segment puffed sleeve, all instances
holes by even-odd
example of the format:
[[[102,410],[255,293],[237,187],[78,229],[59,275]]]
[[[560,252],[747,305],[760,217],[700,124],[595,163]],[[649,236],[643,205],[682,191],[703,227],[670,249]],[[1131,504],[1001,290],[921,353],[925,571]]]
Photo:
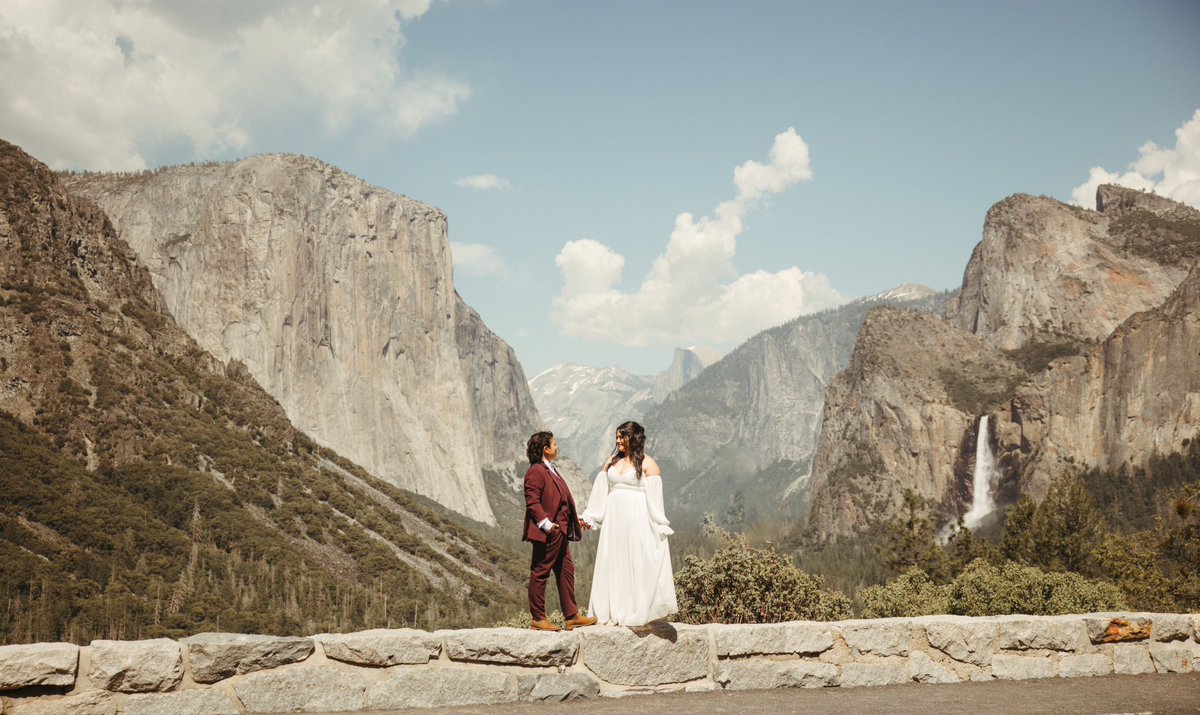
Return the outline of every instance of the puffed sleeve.
[[[600,471],[596,477],[588,501],[586,509],[580,516],[580,520],[584,521],[593,528],[598,528],[602,523],[604,518],[608,491],[608,483],[606,471]]]
[[[644,475],[643,479],[650,518],[655,530],[662,538],[673,534],[673,530],[669,526],[669,522],[665,515],[664,506],[662,480],[660,475]]]

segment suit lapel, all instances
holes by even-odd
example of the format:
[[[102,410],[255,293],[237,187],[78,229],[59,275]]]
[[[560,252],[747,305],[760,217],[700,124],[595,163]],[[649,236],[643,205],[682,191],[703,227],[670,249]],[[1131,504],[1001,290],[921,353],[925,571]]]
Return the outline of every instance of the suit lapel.
[[[563,500],[562,491],[561,487],[559,483],[560,480],[552,469],[545,463],[542,464],[547,474],[549,483],[553,485],[554,489],[558,496],[558,498],[555,503]]]

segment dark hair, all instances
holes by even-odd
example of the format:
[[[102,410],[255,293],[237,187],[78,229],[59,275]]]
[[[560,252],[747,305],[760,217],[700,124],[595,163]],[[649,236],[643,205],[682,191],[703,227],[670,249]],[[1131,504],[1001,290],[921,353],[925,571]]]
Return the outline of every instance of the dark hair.
[[[540,431],[533,434],[529,439],[527,446],[527,457],[531,465],[542,462],[544,458],[544,450],[549,447],[554,435],[548,431]]]
[[[607,466],[611,467],[622,457],[628,458],[635,468],[638,479],[642,477],[642,465],[644,460],[645,430],[640,424],[634,421],[628,421],[623,423],[616,428],[616,434],[625,436],[628,441],[629,454],[623,454],[615,446]]]

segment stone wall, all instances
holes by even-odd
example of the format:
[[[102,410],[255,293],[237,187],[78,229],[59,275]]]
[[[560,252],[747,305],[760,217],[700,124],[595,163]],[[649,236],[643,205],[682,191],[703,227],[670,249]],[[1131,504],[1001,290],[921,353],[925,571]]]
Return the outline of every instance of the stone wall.
[[[1014,616],[975,618],[948,616],[897,619],[738,625],[657,624],[643,628],[593,627],[555,634],[507,628],[428,632],[405,629],[317,635],[308,638],[206,633],[181,640],[95,641],[85,647],[62,643],[0,646],[0,697],[4,715],[28,715],[44,713],[127,715],[236,715],[243,713],[363,711],[621,696],[633,693],[879,685],[915,682],[935,684],[980,680],[1190,672],[1200,655],[1200,614],[1105,613],[1046,617]]]

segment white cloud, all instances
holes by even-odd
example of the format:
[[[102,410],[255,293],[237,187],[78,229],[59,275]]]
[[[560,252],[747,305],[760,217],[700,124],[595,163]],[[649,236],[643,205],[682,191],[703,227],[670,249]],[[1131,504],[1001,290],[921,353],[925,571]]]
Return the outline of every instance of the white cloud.
[[[506,266],[494,247],[484,244],[468,244],[451,242],[451,249],[455,271],[461,275],[480,276],[501,275],[507,272]]]
[[[1200,209],[1200,109],[1193,116],[1175,131],[1176,145],[1173,149],[1162,149],[1152,142],[1147,142],[1139,148],[1139,158],[1123,173],[1110,172],[1100,167],[1092,167],[1087,182],[1073,189],[1072,196],[1075,203],[1091,209],[1095,208],[1096,189],[1102,184],[1111,183],[1135,189],[1152,191],[1158,194]]]
[[[429,0],[387,0],[329,3],[317,1],[219,2],[120,0],[0,0],[0,73],[6,85],[0,103],[0,134],[56,168],[138,169],[157,146],[189,144],[198,159],[226,152],[243,152],[254,145],[255,136],[306,115],[318,116],[329,133],[342,133],[361,122],[404,137],[455,112],[470,90],[453,79],[406,69],[397,58],[404,44],[403,23],[421,16],[429,8]]]
[[[719,204],[712,217],[695,218],[689,213],[679,214],[664,253],[656,258],[640,287],[632,293],[617,289],[626,259],[594,239],[569,241],[555,259],[565,284],[551,306],[553,318],[569,335],[633,346],[711,341],[724,343],[742,340],[756,332],[808,312],[840,304],[844,299],[823,276],[792,268],[773,273],[759,271],[738,277],[732,264],[745,213],[761,199],[812,177],[808,146],[791,128],[775,137],[768,165],[749,160],[734,169],[735,199]]]
[[[510,188],[510,184],[508,180],[492,174],[484,174],[461,178],[455,181],[454,184],[459,187],[480,190],[487,190],[506,189]]]

